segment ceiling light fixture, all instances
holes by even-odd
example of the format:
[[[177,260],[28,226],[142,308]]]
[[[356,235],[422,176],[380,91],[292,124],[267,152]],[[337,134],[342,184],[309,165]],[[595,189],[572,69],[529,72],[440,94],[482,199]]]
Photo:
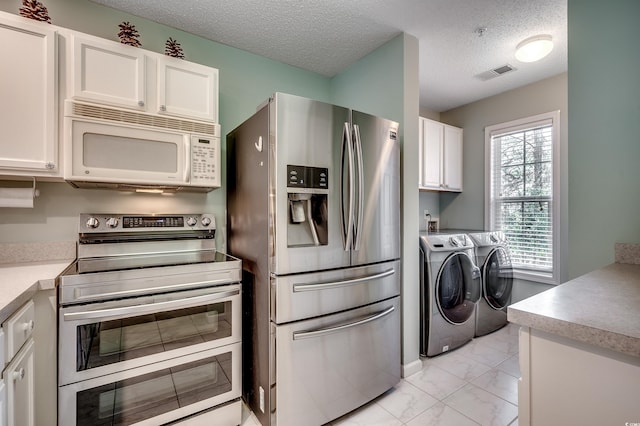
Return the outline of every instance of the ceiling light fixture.
[[[522,62],[534,62],[539,60],[548,55],[553,48],[552,36],[548,35],[538,35],[526,39],[518,44],[515,55],[516,59]]]

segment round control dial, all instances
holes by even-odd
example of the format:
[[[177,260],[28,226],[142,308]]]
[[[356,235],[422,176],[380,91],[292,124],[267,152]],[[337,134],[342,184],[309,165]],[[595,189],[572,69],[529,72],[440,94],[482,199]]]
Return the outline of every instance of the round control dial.
[[[114,217],[110,217],[106,222],[106,225],[110,228],[115,228],[117,227],[119,222],[118,218]]]
[[[186,222],[188,226],[192,227],[196,225],[197,223],[197,222],[196,218],[192,217],[188,217]]]
[[[201,220],[201,224],[206,227],[210,225],[211,223],[211,218],[204,216]]]
[[[99,221],[98,219],[94,217],[91,217],[87,220],[86,225],[89,228],[96,229],[99,225]]]

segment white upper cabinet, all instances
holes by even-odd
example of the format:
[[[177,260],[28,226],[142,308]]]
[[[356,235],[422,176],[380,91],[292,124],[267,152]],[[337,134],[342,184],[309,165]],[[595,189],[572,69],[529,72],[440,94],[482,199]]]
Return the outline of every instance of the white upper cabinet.
[[[462,191],[463,163],[463,129],[444,124],[444,144],[443,163],[444,167],[443,174],[443,182],[445,190],[452,191]]]
[[[419,189],[458,192],[462,191],[462,165],[463,133],[462,129],[424,118],[420,117],[419,121],[420,125],[420,176]]]
[[[218,122],[218,70],[213,68],[175,58],[158,56],[157,60],[158,80],[158,106],[157,113],[193,118]]]
[[[137,110],[148,113],[181,117],[218,123],[218,69],[159,54],[123,44],[86,35],[72,34],[71,38],[72,52],[69,66],[73,71],[70,77],[71,98],[83,101]]]
[[[0,13],[0,91],[1,95],[0,110],[0,174],[23,176],[60,176],[60,166],[58,162],[57,137],[57,80],[56,31],[48,24],[5,13]]]
[[[137,48],[124,45],[120,46],[112,42],[95,38],[87,39],[75,35],[70,37],[73,43],[71,64],[73,71],[73,78],[71,84],[73,98],[77,99],[142,110],[146,110],[145,81],[145,56],[143,51]]]

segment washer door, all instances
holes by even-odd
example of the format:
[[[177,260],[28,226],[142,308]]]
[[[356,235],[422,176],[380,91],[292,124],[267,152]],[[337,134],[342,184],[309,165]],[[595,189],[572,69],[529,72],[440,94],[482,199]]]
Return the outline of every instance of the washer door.
[[[436,299],[437,305],[441,313],[445,320],[453,324],[462,324],[473,316],[475,304],[480,296],[480,275],[478,267],[474,264],[472,259],[466,253],[460,252],[455,252],[445,259],[438,274],[436,285]]]
[[[504,247],[498,247],[491,252],[487,258],[483,266],[483,295],[488,304],[494,309],[498,310],[503,309],[511,302],[511,298],[513,281],[513,271],[509,253]]]

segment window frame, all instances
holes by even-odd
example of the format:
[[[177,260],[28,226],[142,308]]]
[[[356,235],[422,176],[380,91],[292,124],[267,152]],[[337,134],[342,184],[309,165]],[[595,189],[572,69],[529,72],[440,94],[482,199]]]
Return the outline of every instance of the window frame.
[[[493,203],[491,189],[492,175],[491,152],[493,136],[509,133],[520,130],[530,129],[542,125],[546,122],[551,121],[552,142],[552,194],[551,198],[552,242],[552,271],[548,272],[514,268],[514,278],[550,284],[559,284],[560,274],[559,262],[560,256],[560,181],[560,110],[548,112],[485,127],[485,198],[484,221],[486,230],[491,230],[492,207]]]

